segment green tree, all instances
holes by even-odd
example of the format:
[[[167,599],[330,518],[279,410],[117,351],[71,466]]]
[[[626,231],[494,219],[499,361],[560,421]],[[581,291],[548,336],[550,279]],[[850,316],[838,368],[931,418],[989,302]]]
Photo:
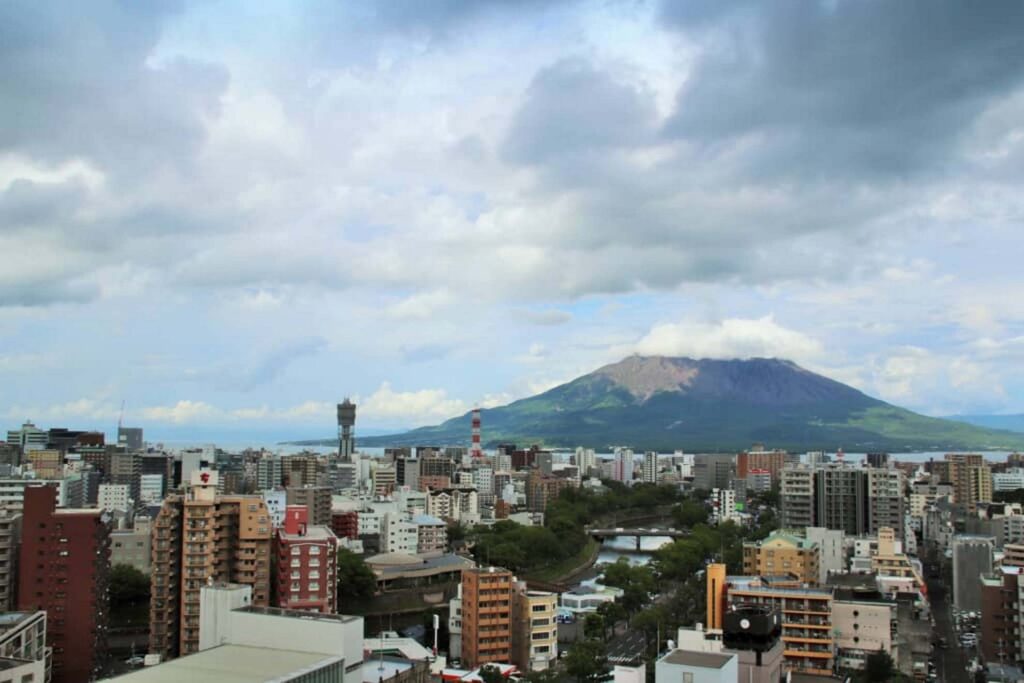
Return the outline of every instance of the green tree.
[[[881,649],[868,655],[865,661],[865,668],[857,678],[864,683],[887,683],[896,677],[896,670],[894,662],[890,654]]]
[[[627,559],[620,557],[617,561],[606,566],[601,579],[602,584],[623,589],[623,595],[620,601],[627,613],[634,613],[648,601],[651,594],[655,592],[657,588],[653,572],[645,565],[631,565]]]
[[[580,683],[595,680],[607,671],[607,659],[604,643],[597,640],[583,640],[574,644],[568,652],[565,658],[565,664],[566,672]]]
[[[362,557],[346,549],[339,549],[337,558],[338,580],[338,595],[339,601],[364,599],[373,596],[376,590],[377,581],[375,575],[365,562]]]
[[[707,522],[709,514],[707,509],[702,503],[692,499],[686,499],[673,510],[673,519],[676,525],[680,527],[687,528],[703,523]]]
[[[532,671],[526,674],[525,678],[528,683],[558,683],[560,679],[558,672],[553,667],[540,671]]]
[[[115,609],[122,606],[148,602],[150,595],[150,580],[148,576],[133,566],[125,564],[116,564],[111,569],[109,576],[110,596],[111,608]]]
[[[504,676],[501,673],[497,666],[490,665],[483,665],[479,671],[479,675],[484,683],[507,683]]]
[[[598,613],[592,613],[585,616],[583,626],[584,637],[588,639],[594,639],[605,640],[606,622],[603,616]]]

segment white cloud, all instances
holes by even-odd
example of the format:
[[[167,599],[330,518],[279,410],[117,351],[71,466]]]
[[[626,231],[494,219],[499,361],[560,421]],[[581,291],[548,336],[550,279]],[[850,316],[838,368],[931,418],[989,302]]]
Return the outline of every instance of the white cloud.
[[[160,422],[168,422],[177,424],[196,423],[223,415],[221,411],[208,403],[201,401],[181,400],[171,406],[158,406],[143,408],[140,412],[141,417],[145,419]]]
[[[804,363],[821,357],[824,349],[819,341],[803,333],[781,326],[770,315],[759,319],[729,318],[716,323],[688,322],[657,324],[635,344],[634,351],[642,355],[686,356],[696,358],[715,358],[719,359],[761,357],[777,357]]]
[[[428,318],[435,314],[440,309],[452,303],[454,297],[446,290],[436,290],[414,294],[388,307],[387,312],[390,316],[399,319],[419,320]]]
[[[462,400],[449,397],[444,389],[426,389],[402,392],[393,390],[389,382],[383,382],[375,392],[361,401],[359,411],[368,418],[383,421],[405,421],[414,422],[447,419],[467,411],[470,407]]]

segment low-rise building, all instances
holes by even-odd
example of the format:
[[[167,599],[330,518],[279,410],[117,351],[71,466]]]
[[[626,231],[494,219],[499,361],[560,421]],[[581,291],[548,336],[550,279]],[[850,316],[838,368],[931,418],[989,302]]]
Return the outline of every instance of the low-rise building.
[[[734,683],[739,680],[738,656],[734,654],[689,651],[676,648],[666,653],[657,660],[655,666],[655,683]]]
[[[550,668],[558,657],[558,639],[556,615],[558,597],[557,593],[528,590],[525,582],[517,581],[513,584],[512,601],[512,625],[511,641],[512,655],[511,660],[522,672],[541,671]]]
[[[438,552],[443,552],[447,546],[447,526],[443,520],[429,515],[414,515],[411,522],[417,526],[417,545],[416,552],[420,554]]]
[[[111,532],[111,565],[125,564],[134,567],[148,576],[151,572],[152,538],[152,518],[140,515],[135,517],[133,529],[115,530]]]
[[[820,579],[819,548],[815,542],[788,532],[776,531],[760,542],[744,542],[743,547],[743,571],[746,576],[757,576],[792,575],[802,583],[817,584]]]
[[[33,612],[6,612],[0,615],[0,680],[16,683],[42,683],[51,679],[51,649],[46,643],[46,633],[47,615],[45,611]]]

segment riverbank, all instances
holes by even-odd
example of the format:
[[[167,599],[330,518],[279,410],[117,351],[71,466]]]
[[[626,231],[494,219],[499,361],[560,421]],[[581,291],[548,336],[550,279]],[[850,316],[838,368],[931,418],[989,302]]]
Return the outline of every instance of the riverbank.
[[[524,576],[527,581],[536,581],[562,584],[572,582],[574,578],[588,570],[596,561],[602,546],[593,538],[588,538],[587,542],[579,553],[560,562],[536,571]]]

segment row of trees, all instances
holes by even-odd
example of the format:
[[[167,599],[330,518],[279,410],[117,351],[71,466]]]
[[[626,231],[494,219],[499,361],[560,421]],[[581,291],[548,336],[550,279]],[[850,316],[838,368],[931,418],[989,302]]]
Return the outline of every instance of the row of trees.
[[[503,520],[489,527],[479,526],[467,531],[467,537],[474,543],[473,554],[478,562],[502,566],[513,571],[526,573],[556,564],[579,554],[587,543],[585,526],[602,517],[613,515],[636,515],[682,500],[682,495],[674,486],[638,485],[629,487],[617,482],[606,482],[607,491],[599,493],[584,489],[569,489],[562,491],[559,497],[547,506],[544,527],[528,527]]]

